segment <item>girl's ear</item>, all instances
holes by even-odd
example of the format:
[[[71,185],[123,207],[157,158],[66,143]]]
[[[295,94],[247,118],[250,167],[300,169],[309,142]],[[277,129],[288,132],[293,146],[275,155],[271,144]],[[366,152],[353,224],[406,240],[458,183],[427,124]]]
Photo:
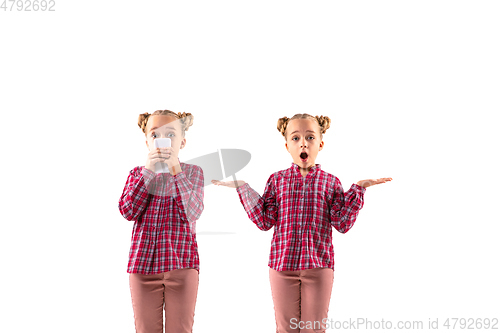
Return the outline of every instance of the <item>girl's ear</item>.
[[[321,141],[320,145],[319,146],[319,150],[322,150],[324,145],[324,141]]]
[[[181,142],[180,148],[182,149],[186,144],[186,138],[184,138]]]

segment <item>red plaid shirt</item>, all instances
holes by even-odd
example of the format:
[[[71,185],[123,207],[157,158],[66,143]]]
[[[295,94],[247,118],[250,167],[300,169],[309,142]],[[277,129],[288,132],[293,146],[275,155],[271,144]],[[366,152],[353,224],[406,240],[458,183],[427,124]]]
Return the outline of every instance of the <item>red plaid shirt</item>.
[[[297,164],[293,163],[290,168],[273,173],[268,180],[262,197],[254,190],[247,183],[237,188],[240,199],[250,219],[262,230],[268,230],[274,226],[274,232],[271,244],[269,267],[279,271],[291,270],[292,271],[310,269],[320,267],[334,268],[334,251],[332,241],[332,226],[341,233],[347,232],[353,225],[362,206],[363,208],[365,188],[354,183],[345,194],[339,179],[333,175],[321,170],[320,164],[316,164],[311,168],[306,177],[302,177]]]
[[[127,273],[154,274],[184,268],[196,268],[199,272],[199,263],[198,248],[196,240],[195,225],[203,210],[204,184],[203,170],[198,166],[179,162],[183,171],[173,176],[169,173],[156,174],[143,166],[134,168],[130,172],[119,202],[119,209],[124,218],[130,221],[134,221]]]

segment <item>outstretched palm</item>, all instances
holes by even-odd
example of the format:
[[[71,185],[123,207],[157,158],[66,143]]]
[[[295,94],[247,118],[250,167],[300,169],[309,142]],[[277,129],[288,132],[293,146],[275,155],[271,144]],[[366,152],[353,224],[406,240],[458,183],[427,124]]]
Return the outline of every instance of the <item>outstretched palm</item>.
[[[357,182],[357,185],[367,188],[367,187],[372,186],[378,184],[384,183],[392,180],[391,176],[386,178],[372,179],[361,180]]]
[[[226,186],[232,188],[236,188],[241,186],[245,184],[246,182],[242,180],[238,180],[232,181],[223,182],[218,180],[212,180],[211,182],[215,185],[219,185]]]

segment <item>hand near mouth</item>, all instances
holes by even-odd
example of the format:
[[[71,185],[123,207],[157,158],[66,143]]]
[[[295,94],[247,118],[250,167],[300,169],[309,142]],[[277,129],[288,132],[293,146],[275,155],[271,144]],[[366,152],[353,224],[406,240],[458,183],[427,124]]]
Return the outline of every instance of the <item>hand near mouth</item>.
[[[384,183],[388,181],[390,181],[393,179],[390,177],[386,177],[388,178],[371,179],[361,180],[357,182],[357,185],[361,186],[365,188],[378,184]]]
[[[226,186],[232,188],[237,188],[245,184],[246,182],[242,180],[230,181],[224,182],[217,180],[212,180],[211,182],[215,185],[219,185]]]

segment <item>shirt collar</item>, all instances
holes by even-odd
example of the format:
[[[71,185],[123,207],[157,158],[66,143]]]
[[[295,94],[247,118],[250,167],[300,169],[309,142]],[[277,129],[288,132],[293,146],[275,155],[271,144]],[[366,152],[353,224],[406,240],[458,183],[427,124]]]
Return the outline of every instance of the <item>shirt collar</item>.
[[[317,163],[315,165],[311,167],[307,175],[307,177],[310,175],[314,176],[315,173],[319,170],[321,170],[321,165]],[[294,172],[302,177],[302,174],[300,173],[299,166],[293,162],[292,161],[290,169]]]

